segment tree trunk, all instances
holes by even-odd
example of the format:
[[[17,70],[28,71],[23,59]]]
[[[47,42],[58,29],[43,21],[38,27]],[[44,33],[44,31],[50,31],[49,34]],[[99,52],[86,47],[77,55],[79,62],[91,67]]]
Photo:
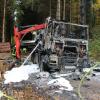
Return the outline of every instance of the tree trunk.
[[[61,20],[61,9],[60,2],[62,1],[58,0],[57,1],[57,9],[56,18],[57,20]]]
[[[50,11],[49,14],[51,18],[51,0],[50,1],[50,9],[49,9]]]
[[[69,2],[70,6],[70,24],[72,21],[72,6],[71,8],[72,1],[70,0],[70,4]]]
[[[85,10],[86,4],[85,5],[86,1],[84,0],[80,0],[80,24],[86,24],[86,8]]]
[[[65,14],[66,4],[66,0],[63,0],[63,20],[65,20]]]
[[[3,22],[2,35],[2,42],[5,42],[5,20],[6,8],[6,0],[4,0],[4,11],[3,18]]]

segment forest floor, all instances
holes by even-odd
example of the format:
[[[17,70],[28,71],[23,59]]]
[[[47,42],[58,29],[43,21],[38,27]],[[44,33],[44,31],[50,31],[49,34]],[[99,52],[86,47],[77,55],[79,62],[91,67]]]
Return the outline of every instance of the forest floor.
[[[50,88],[48,89],[40,89],[36,90],[38,89],[34,86],[34,89],[32,86],[32,91],[30,86],[29,85],[28,89],[26,86],[21,92],[21,89],[18,89],[14,90],[14,92],[13,97],[17,99],[14,100],[81,100],[81,99],[78,98],[80,97],[76,97],[75,99],[72,97],[71,96],[71,91],[70,93],[68,92],[64,93],[66,92],[62,93],[54,94],[50,95],[51,88],[50,90]],[[90,79],[92,80],[86,80],[81,87],[81,93],[83,98],[84,98],[83,100],[100,100],[100,76],[95,76]],[[4,60],[10,57],[10,55],[8,54],[0,54],[0,79],[2,83],[3,76],[2,78],[4,72],[8,70],[10,65],[10,63],[6,63],[6,60]],[[73,92],[77,95],[78,88],[80,81],[81,80],[68,80],[70,81],[72,86],[74,87],[74,91]],[[1,100],[5,100],[4,98],[2,99],[0,99]],[[0,88],[2,87],[1,85]],[[95,78],[96,77],[98,78]]]
[[[92,79],[88,81],[85,81],[83,85],[81,87],[81,94],[84,99],[82,100],[100,100],[100,81],[93,79]],[[72,81],[71,84],[72,82],[72,86],[73,86],[75,91],[77,92],[79,83],[81,82],[79,81]]]

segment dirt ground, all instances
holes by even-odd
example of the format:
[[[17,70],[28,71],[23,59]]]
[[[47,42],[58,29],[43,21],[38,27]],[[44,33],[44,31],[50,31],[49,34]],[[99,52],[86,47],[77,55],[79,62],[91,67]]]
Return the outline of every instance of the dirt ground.
[[[100,100],[100,82],[95,80],[88,80],[90,81],[85,81],[81,87],[81,94],[84,99],[82,100]],[[74,80],[76,81],[71,81],[73,88],[74,86],[74,90],[77,94],[78,91],[78,88],[80,81],[78,81]]]
[[[21,90],[17,89],[14,90],[13,96],[17,99],[15,100],[75,100],[73,99],[68,99],[66,95],[66,97],[63,98],[65,99],[61,99],[61,95],[60,95],[55,96],[54,94],[53,99],[51,99],[52,97],[49,96],[49,94],[46,94],[46,91],[42,91],[40,88],[40,90],[32,89],[27,87]],[[81,93],[84,99],[82,100],[100,100],[100,81],[92,80],[88,80],[90,81],[85,81],[81,88]],[[0,79],[1,81],[3,77],[2,76],[3,73],[7,70],[8,70],[9,66],[9,63],[5,62],[5,59],[8,59],[6,58],[10,56],[6,54],[1,55],[3,54],[0,54]],[[77,95],[77,91],[78,87],[80,81],[78,80],[72,80],[70,81],[72,85],[74,87],[74,91]],[[4,100],[5,99],[0,99],[0,100]],[[21,92],[18,92],[19,91]]]

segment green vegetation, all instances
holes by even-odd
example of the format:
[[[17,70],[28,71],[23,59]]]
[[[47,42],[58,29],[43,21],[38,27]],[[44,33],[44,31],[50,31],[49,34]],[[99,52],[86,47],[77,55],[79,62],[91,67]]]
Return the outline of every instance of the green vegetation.
[[[6,0],[6,5],[5,10],[6,8],[5,18],[6,22],[5,23],[5,35],[6,41],[11,41],[13,44],[12,40],[13,36],[13,31],[14,19],[15,15],[14,14],[16,8],[17,10],[17,18],[18,24],[23,25],[35,24],[42,23],[46,17],[51,16],[52,18],[56,18],[57,6],[57,1],[59,1],[59,0]],[[98,60],[100,60],[100,40],[100,20],[100,0],[86,0],[86,25],[87,23],[90,27],[90,38],[89,53],[92,58]],[[80,23],[80,0],[60,0],[60,15],[60,19],[63,20],[65,19],[65,21],[75,23]],[[1,0],[0,3],[0,34],[4,33],[1,31],[4,29],[2,29],[4,9],[4,0]],[[0,35],[0,43],[2,40],[2,35]],[[19,4],[18,1],[21,1]],[[65,8],[65,13],[64,11]]]
[[[91,58],[97,60],[99,60],[100,62],[100,25],[98,25],[94,27],[91,29],[92,38],[90,39],[89,48],[89,53]]]

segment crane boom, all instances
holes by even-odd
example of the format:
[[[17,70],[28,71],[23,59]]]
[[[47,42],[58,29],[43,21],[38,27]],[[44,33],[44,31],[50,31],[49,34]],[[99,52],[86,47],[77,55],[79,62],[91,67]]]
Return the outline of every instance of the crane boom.
[[[17,26],[14,26],[14,37],[16,50],[16,59],[21,59],[21,52],[20,51],[21,43],[20,39],[21,41],[21,36],[28,33],[32,31],[34,31],[46,28],[47,24],[39,24],[41,25],[36,25],[28,28],[21,31],[19,31]]]

